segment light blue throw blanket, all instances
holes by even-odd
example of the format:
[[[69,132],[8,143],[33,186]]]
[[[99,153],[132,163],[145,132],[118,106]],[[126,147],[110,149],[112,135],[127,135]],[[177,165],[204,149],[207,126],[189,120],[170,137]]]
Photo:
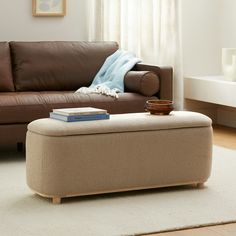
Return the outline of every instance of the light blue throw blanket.
[[[89,87],[83,87],[77,90],[75,93],[82,93],[86,94],[91,93],[98,93],[103,94],[114,97],[118,97],[117,93],[124,92],[124,77],[126,73],[132,69],[135,64],[141,61],[139,58],[135,57],[132,53],[122,50],[117,50],[117,51],[108,57],[107,58],[99,71],[95,77],[92,83]]]

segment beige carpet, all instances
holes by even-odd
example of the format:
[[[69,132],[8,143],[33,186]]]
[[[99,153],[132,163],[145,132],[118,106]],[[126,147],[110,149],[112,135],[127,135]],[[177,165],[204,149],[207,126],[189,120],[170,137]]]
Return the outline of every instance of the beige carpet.
[[[73,236],[101,236],[124,235],[134,235],[138,234],[156,232],[170,229],[227,222],[236,220],[236,152],[218,147],[214,147],[213,171],[205,189],[195,189],[191,187],[185,187],[133,192],[67,199],[60,205],[52,205],[50,201],[34,195],[27,187],[25,183],[25,163],[23,158],[13,153],[6,153],[0,152],[0,235],[7,236],[43,236],[47,235],[54,236],[68,235]]]

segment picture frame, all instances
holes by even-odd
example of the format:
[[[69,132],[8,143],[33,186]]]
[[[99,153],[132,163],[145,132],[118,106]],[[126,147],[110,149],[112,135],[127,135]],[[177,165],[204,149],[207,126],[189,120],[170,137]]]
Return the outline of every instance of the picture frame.
[[[66,0],[32,0],[32,12],[33,16],[65,16],[66,12]]]

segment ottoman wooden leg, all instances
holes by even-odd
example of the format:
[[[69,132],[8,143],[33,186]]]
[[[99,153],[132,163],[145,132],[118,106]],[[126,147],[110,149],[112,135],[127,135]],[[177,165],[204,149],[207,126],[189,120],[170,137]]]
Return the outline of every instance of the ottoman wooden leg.
[[[59,197],[53,197],[52,200],[53,204],[60,204],[61,202],[61,198]]]
[[[202,183],[197,183],[196,186],[198,188],[203,188],[204,186],[204,182]]]

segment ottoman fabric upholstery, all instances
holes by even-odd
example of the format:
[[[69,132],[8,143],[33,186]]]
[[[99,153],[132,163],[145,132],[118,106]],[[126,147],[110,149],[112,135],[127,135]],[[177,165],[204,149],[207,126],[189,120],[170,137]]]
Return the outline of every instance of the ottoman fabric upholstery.
[[[203,183],[208,179],[211,170],[212,138],[211,120],[202,114],[190,112],[173,112],[168,116],[157,116],[146,113],[139,113],[112,115],[110,120],[68,123],[50,119],[42,119],[31,122],[28,126],[26,145],[27,182],[30,188],[41,195],[54,198],[99,193],[168,186],[188,184]]]

